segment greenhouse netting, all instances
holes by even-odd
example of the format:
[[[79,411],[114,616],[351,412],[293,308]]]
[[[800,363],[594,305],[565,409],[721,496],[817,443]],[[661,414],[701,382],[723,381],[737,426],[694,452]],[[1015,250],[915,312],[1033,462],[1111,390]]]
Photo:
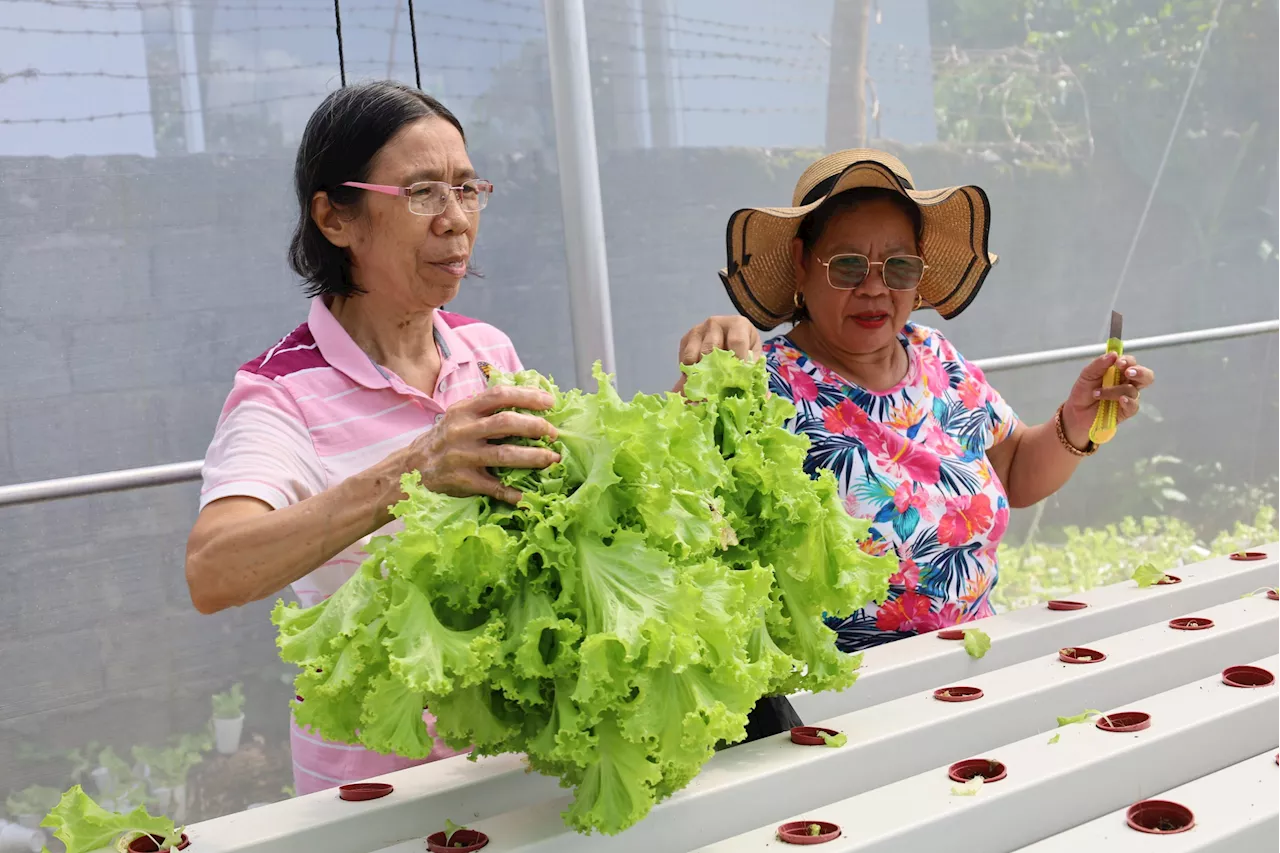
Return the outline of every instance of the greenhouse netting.
[[[624,395],[672,388],[682,334],[708,316],[735,313],[722,284],[728,216],[741,208],[788,205],[799,174],[826,151],[873,146],[901,157],[919,188],[979,184],[991,199],[990,248],[1001,256],[972,307],[950,322],[924,311],[1029,424],[1048,421],[1119,310],[1126,340],[1153,339],[1133,353],[1159,377],[1134,421],[1049,501],[1011,514],[992,600],[997,612],[1119,580],[1147,561],[1163,569],[1276,538],[1278,257],[1277,12],[1274,0],[1151,2],[1144,0],[794,0],[592,0],[585,4],[585,58],[572,32],[547,32],[552,0],[341,0],[0,0],[0,617],[0,792],[8,820],[28,822],[75,782],[135,804],[158,801],[187,822],[216,817],[293,794],[288,717],[293,667],[278,660],[269,599],[206,616],[193,609],[182,567],[200,490],[197,473],[237,369],[307,319],[308,301],[285,256],[297,213],[292,184],[295,151],[312,110],[341,84],[386,78],[420,86],[459,116],[476,170],[495,185],[468,277],[450,309],[506,331],[524,363],[573,387],[594,358],[607,361]],[[161,476],[123,474],[110,485],[30,483],[188,462]],[[234,744],[211,742],[214,709],[244,720]]]

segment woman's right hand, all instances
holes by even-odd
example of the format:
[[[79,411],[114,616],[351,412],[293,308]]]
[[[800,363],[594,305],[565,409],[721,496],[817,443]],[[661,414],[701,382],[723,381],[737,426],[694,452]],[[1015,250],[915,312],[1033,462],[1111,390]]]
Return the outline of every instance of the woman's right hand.
[[[421,472],[423,485],[433,491],[457,497],[484,495],[516,505],[522,493],[503,484],[487,470],[495,467],[541,469],[559,461],[560,456],[549,448],[494,442],[509,437],[556,439],[554,426],[541,417],[508,409],[543,411],[554,405],[554,398],[547,392],[530,387],[494,386],[474,397],[449,407],[435,426],[416,439],[409,448],[411,466]]]
[[[388,507],[401,498],[400,475],[419,470],[424,485],[434,491],[455,496],[485,495],[515,504],[521,493],[503,485],[486,470],[491,467],[542,469],[560,458],[550,448],[490,443],[506,437],[556,438],[556,431],[545,419],[531,414],[500,410],[515,408],[541,412],[555,403],[550,394],[534,388],[501,386],[450,407],[434,427],[373,466],[299,502],[274,511],[264,500],[246,496],[226,497],[208,504],[199,515],[188,540],[186,573],[193,603],[204,614],[270,597],[392,520]]]

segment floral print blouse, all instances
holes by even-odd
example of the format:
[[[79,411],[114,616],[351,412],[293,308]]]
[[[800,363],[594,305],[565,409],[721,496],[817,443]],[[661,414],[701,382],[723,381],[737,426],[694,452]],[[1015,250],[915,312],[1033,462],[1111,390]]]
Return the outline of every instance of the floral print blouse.
[[[985,452],[1008,437],[1019,422],[1015,412],[987,382],[980,368],[967,362],[936,329],[908,323],[899,337],[910,359],[907,374],[897,387],[876,393],[852,384],[806,355],[785,335],[764,344],[771,391],[794,401],[797,415],[787,425],[812,441],[805,467],[812,476],[822,467],[834,472],[848,513],[872,521],[871,536],[861,547],[874,554],[896,553],[900,569],[890,580],[890,599],[842,619],[829,619],[841,650],[852,652],[992,614],[990,595],[998,579],[996,549],[1008,526],[1009,507],[1006,493]]]

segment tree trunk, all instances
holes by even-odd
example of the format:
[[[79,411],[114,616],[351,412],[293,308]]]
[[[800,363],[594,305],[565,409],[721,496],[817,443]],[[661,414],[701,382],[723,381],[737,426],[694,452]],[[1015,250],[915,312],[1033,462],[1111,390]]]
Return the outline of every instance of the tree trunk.
[[[872,0],[835,0],[833,7],[827,105],[826,150],[833,151],[853,147],[865,147],[867,143],[866,65]]]

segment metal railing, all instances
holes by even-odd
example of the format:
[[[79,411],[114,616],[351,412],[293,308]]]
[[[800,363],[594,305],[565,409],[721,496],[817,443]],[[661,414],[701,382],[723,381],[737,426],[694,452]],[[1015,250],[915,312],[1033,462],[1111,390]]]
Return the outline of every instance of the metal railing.
[[[195,481],[200,479],[202,460],[181,462],[9,485],[0,487],[0,507],[21,505]],[[1129,353],[1167,348],[1196,343],[1256,336],[1280,332],[1280,319],[1170,334],[1125,341],[1125,351]],[[1103,344],[1096,344],[973,360],[986,372],[1023,368],[1064,362],[1098,356],[1106,350]]]

